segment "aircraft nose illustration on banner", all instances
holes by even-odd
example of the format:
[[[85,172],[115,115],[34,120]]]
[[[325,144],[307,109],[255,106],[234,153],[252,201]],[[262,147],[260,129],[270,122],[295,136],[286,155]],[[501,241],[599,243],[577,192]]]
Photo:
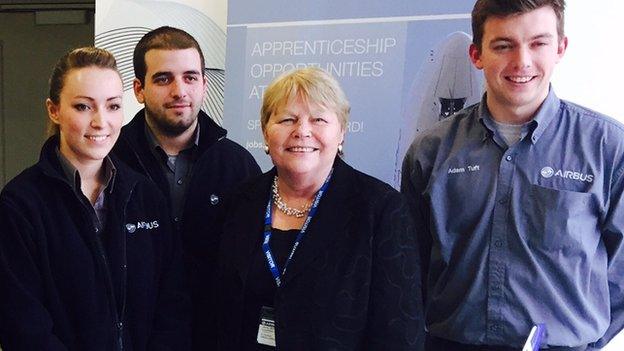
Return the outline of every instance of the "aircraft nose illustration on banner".
[[[400,168],[403,157],[414,138],[416,132],[428,129],[437,122],[472,104],[479,102],[484,90],[484,79],[482,73],[473,66],[468,55],[469,47],[472,41],[471,37],[464,32],[458,31],[450,34],[433,49],[429,53],[429,59],[424,61],[413,81],[408,101],[404,113],[397,154],[396,179],[400,179]]]
[[[454,32],[449,35],[441,45],[438,55],[440,63],[438,76],[435,88],[434,95],[438,100],[440,107],[439,120],[447,117],[462,109],[465,105],[466,101],[471,98],[471,102],[476,103],[480,98],[483,82],[482,75],[471,63],[468,56],[468,48],[471,42],[470,36],[463,32]],[[438,73],[437,64],[435,73]]]
[[[226,35],[223,29],[212,19],[206,14],[197,9],[182,3],[165,1],[143,0],[112,0],[107,3],[111,6],[102,7],[104,14],[97,19],[107,19],[97,21],[96,28],[95,45],[110,51],[115,55],[122,78],[124,87],[125,119],[127,123],[141,107],[135,100],[132,85],[134,77],[132,57],[134,48],[140,39],[151,30],[166,25],[173,26],[184,30],[195,37],[203,51],[206,67],[204,74],[208,80],[208,88],[201,108],[219,124],[223,122],[223,101],[225,81],[225,49]]]

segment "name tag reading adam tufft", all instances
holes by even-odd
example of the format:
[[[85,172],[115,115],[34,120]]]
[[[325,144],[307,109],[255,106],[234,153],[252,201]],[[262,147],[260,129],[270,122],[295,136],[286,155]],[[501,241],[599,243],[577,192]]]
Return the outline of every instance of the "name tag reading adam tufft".
[[[274,347],[276,346],[275,337],[275,330],[274,309],[270,307],[262,306],[260,316],[259,327],[257,337],[257,342],[260,344]]]

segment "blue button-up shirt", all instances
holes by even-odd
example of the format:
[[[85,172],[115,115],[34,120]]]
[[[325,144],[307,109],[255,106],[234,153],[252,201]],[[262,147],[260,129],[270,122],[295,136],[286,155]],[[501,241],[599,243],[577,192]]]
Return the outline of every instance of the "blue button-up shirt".
[[[429,235],[420,238],[426,290],[426,320],[428,332],[435,336],[467,344],[507,345],[520,348],[535,323],[544,323],[548,331],[542,346],[575,346],[596,342],[598,347],[609,341],[624,325],[624,251],[622,247],[624,226],[624,126],[607,117],[557,98],[552,90],[531,122],[522,127],[521,140],[508,148],[499,134],[486,106],[485,99],[417,135],[404,160],[402,190],[411,201],[415,216],[429,225]]]

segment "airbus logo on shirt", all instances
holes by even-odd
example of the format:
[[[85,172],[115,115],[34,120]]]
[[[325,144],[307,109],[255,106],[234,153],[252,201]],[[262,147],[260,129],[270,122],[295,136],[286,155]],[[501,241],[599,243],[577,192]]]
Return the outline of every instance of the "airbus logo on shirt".
[[[565,179],[576,180],[589,183],[593,183],[594,175],[590,174],[585,174],[580,172],[574,171],[557,169],[557,170],[551,167],[547,166],[542,168],[540,172],[541,176],[548,179],[554,176],[559,177]]]
[[[126,230],[131,234],[135,233],[137,229],[144,229],[149,230],[154,229],[159,227],[159,224],[157,220],[149,222],[140,221],[135,224],[133,223],[127,223],[126,226]]]

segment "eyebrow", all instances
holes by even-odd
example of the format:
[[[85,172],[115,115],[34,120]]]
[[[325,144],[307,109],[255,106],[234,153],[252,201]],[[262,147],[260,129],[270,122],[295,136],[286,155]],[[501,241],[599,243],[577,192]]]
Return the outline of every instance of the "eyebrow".
[[[93,101],[94,99],[92,97],[79,95],[80,96],[76,96],[73,98],[80,98],[87,99]]]
[[[158,72],[155,72],[151,77],[153,78],[163,76],[174,76],[174,74],[170,71],[162,71]],[[185,75],[200,75],[201,73],[199,71],[195,70],[190,70],[182,72]]]
[[[542,33],[534,36],[530,38],[530,40],[543,39],[550,39],[554,36],[550,33]],[[496,37],[489,41],[492,43],[502,41],[514,42],[515,40],[509,37],[506,37],[502,36],[500,37]]]
[[[75,96],[74,99],[80,98],[85,99],[92,101],[95,101],[94,97],[93,99],[92,97],[79,95],[80,96]],[[121,95],[117,95],[117,96],[110,97],[105,100],[108,101],[109,101],[117,99],[122,99],[122,97]]]
[[[531,38],[532,40],[539,39],[550,39],[554,37],[551,33],[542,33],[544,34],[539,34]]]
[[[162,71],[158,72],[155,72],[151,77],[152,79],[157,78],[163,76],[172,76],[174,75],[170,72],[166,71]]]

